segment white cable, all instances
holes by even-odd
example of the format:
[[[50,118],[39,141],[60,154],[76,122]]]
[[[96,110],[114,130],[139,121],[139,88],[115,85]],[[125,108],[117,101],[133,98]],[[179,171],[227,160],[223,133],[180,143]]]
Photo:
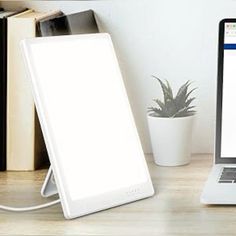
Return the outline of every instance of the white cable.
[[[60,203],[60,199],[56,199],[58,200],[53,201],[43,204],[30,207],[12,207],[8,206],[0,205],[0,209],[7,211],[21,212],[32,211],[40,209],[49,207],[50,206],[55,205],[59,203]]]

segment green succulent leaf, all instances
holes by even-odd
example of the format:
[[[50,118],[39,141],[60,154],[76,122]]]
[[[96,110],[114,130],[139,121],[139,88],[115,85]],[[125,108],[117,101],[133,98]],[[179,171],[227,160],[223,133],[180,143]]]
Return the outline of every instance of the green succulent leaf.
[[[187,116],[190,116],[195,115],[196,111],[189,111],[188,113],[187,111]]]
[[[174,114],[173,115],[172,117],[178,117],[183,116],[183,113],[184,115],[187,111],[187,108],[185,107],[179,110]]]
[[[176,104],[178,107],[181,106],[182,106],[181,108],[185,107],[186,98],[188,90],[188,88],[190,84],[190,83],[188,80],[179,90],[175,98]]]
[[[157,79],[161,86],[164,98],[164,102],[168,102],[166,101],[171,100],[173,99],[173,94],[171,88],[168,88],[168,86],[164,84],[164,82],[157,77],[156,76],[152,76],[156,79]]]
[[[194,106],[185,107],[188,109],[186,110],[190,110],[196,107]]]
[[[169,94],[171,99],[173,99],[173,92],[171,87],[168,81],[166,80],[167,87],[168,91]]]
[[[161,100],[157,99],[153,99],[153,101],[157,103],[157,104],[162,110],[165,109],[165,105]]]
[[[186,89],[190,84],[191,83],[189,79],[188,81],[181,86],[178,91],[176,96],[179,96],[181,94],[179,93],[183,93],[181,92]]]
[[[169,116],[171,116],[176,113],[177,109],[176,108],[175,101],[173,100],[168,101],[166,104],[165,104],[167,112],[168,112]]]
[[[175,97],[173,96],[173,92],[171,87],[168,81],[166,80],[165,79],[165,83],[160,79],[157,77],[153,75],[152,77],[158,80],[159,83],[161,87],[164,99],[164,101],[159,100],[161,99],[156,99],[152,100],[159,106],[157,107],[149,107],[148,109],[148,113],[153,116],[162,117],[182,117],[194,115],[196,111],[192,109],[196,107],[190,104],[195,100],[195,97],[193,97],[189,98],[191,93],[197,88],[195,88],[189,91],[189,86],[191,85],[191,81],[186,81],[179,89]]]
[[[187,107],[195,100],[194,96],[193,98],[191,98],[187,100],[186,101],[185,106]]]
[[[167,114],[160,109],[158,108],[153,107],[149,107],[148,109],[148,113],[152,116],[161,117],[167,117]]]
[[[186,100],[190,95],[191,93],[197,89],[198,88],[194,88],[188,92],[186,96]]]

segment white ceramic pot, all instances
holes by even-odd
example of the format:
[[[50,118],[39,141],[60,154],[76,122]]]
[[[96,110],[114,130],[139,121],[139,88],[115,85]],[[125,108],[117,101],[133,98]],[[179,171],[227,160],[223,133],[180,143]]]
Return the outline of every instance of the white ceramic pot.
[[[162,166],[176,166],[188,164],[190,162],[191,148],[192,131],[194,116],[182,117],[173,118],[155,117],[148,115],[148,120],[149,132],[150,134],[153,153],[155,163]]]

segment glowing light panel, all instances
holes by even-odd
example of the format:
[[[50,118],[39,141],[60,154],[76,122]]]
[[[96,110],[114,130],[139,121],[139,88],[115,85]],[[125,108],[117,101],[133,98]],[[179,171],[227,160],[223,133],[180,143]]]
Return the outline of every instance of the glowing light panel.
[[[133,118],[113,47],[109,34],[92,34],[94,35],[65,36],[27,40],[23,43],[27,63],[29,67],[30,75],[33,85],[34,95],[39,116],[53,168],[57,182],[63,182],[63,189],[72,201],[89,198],[147,182],[149,177],[145,162],[143,153]]]

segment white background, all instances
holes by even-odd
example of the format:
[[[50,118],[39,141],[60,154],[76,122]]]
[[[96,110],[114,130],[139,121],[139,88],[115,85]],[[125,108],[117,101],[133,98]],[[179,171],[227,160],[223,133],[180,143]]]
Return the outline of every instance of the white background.
[[[151,99],[160,95],[160,91],[156,81],[150,78],[150,74],[155,74],[161,78],[168,79],[174,88],[178,87],[188,79],[195,81],[194,86],[198,86],[197,97],[198,115],[195,123],[193,139],[193,152],[213,152],[215,112],[217,53],[218,27],[219,20],[225,17],[236,17],[236,0],[230,0],[130,0],[102,0],[100,1],[54,1],[46,2],[34,1],[22,3],[23,2],[8,2],[2,1],[2,5],[10,7],[19,6],[30,6],[40,10],[61,9],[66,13],[70,13],[87,9],[92,9],[96,12],[100,27],[105,31],[111,33],[119,59],[120,64],[140,135],[145,152],[151,152],[151,148],[148,134],[146,118],[146,108],[152,104]]]

